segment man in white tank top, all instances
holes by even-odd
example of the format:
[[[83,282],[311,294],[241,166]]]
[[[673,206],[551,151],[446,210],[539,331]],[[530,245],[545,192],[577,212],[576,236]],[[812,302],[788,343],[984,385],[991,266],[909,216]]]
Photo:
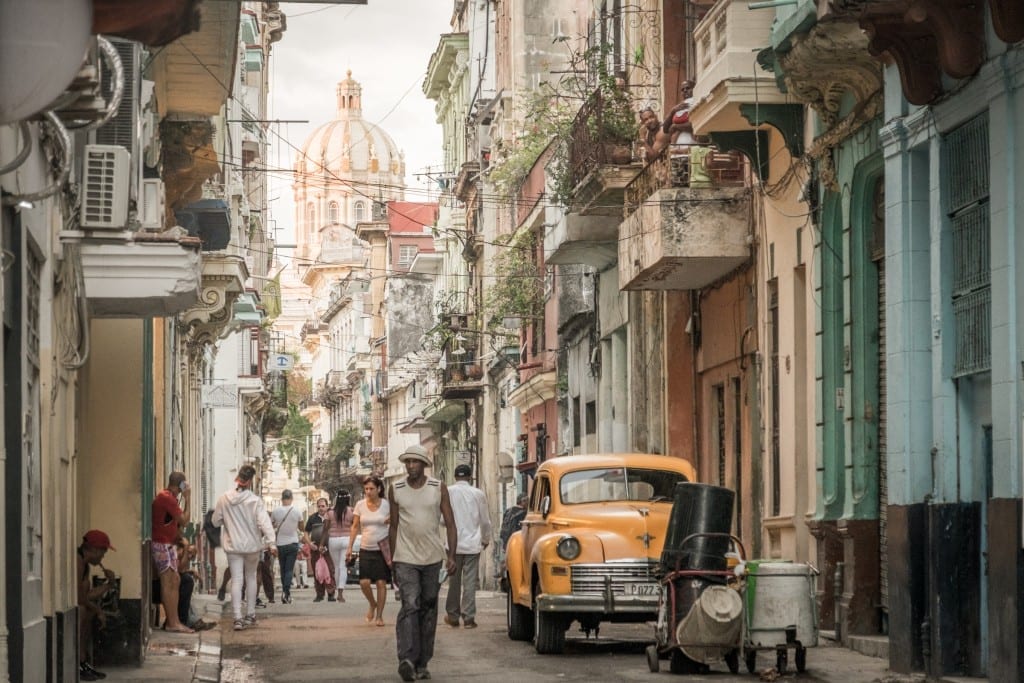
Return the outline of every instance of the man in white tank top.
[[[398,673],[404,681],[431,678],[427,666],[433,655],[437,621],[437,608],[442,562],[446,562],[448,574],[454,573],[457,542],[457,531],[447,488],[440,480],[424,476],[425,467],[432,464],[426,450],[419,445],[411,445],[398,457],[406,466],[407,478],[392,485],[389,490],[390,516],[389,542],[392,552],[394,576],[400,590],[402,605],[396,621],[397,654],[399,662]],[[448,549],[447,554],[442,539],[441,518],[443,517]]]

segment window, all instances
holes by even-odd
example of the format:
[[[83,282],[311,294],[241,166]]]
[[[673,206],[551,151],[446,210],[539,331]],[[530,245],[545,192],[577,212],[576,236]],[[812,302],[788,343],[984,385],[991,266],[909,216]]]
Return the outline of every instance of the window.
[[[361,201],[357,201],[354,205],[354,218],[355,222],[358,222],[366,220],[366,208],[365,203]]]
[[[990,210],[989,205],[989,130],[987,116],[983,114],[950,133],[944,141],[949,216],[951,224],[952,252],[953,256],[952,301],[955,329],[954,365],[953,374],[958,377],[991,370]]]
[[[417,246],[413,245],[401,245],[399,248],[399,265],[410,265],[418,252]]]
[[[340,209],[338,203],[332,201],[329,205],[328,210],[329,222],[332,224],[336,224],[340,223]]]
[[[566,505],[609,501],[646,501],[657,496],[669,500],[673,498],[676,484],[688,481],[680,472],[635,468],[602,468],[565,473],[559,483],[561,502]]]
[[[307,204],[306,218],[307,216],[307,227],[311,235],[314,229],[316,220],[316,213],[314,204],[311,202]]]

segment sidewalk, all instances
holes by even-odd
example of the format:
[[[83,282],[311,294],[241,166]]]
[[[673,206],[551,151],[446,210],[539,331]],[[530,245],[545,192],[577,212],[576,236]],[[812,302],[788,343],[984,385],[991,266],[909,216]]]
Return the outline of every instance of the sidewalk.
[[[220,680],[222,628],[218,627],[193,634],[176,634],[157,629],[152,632],[143,667],[111,667],[103,670],[108,674],[106,682],[166,681],[216,682]],[[224,608],[213,595],[197,594],[193,596],[193,604],[204,620],[220,623]]]

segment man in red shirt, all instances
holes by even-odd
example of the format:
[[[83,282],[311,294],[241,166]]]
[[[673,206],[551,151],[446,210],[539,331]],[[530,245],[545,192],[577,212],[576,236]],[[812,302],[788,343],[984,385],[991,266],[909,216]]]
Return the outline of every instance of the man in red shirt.
[[[166,617],[165,629],[170,631],[190,633],[194,632],[179,620],[178,611],[180,579],[178,572],[177,549],[175,543],[187,523],[191,490],[186,482],[184,473],[175,471],[169,475],[167,487],[156,495],[152,504],[152,523],[151,546],[152,558],[160,581],[161,599]],[[178,503],[179,495],[183,499],[184,510]]]

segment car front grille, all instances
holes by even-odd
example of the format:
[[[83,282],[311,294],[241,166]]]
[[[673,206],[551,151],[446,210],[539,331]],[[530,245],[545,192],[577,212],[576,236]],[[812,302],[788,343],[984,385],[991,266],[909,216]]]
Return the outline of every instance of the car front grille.
[[[579,564],[571,566],[571,586],[574,594],[589,594],[604,595],[606,585],[610,585],[613,595],[626,595],[626,585],[634,583],[658,583],[654,571],[656,563],[645,561],[630,562],[599,564]]]

